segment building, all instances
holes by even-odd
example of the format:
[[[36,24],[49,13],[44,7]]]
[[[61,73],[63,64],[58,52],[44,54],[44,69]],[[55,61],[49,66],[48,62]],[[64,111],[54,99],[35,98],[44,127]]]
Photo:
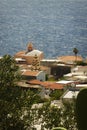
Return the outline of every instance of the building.
[[[71,70],[71,66],[64,64],[61,60],[53,59],[43,59],[40,61],[41,65],[46,66],[50,68],[50,75],[53,75],[56,79],[60,78],[65,74],[69,73]]]
[[[74,73],[80,73],[82,75],[87,75],[87,66],[76,66],[76,67],[71,69],[71,72]]]
[[[66,64],[71,64],[71,65],[75,63],[75,61],[83,61],[83,58],[80,56],[60,56],[62,57],[58,57],[57,59]]]
[[[41,81],[45,81],[45,73],[42,71],[35,71],[27,70],[23,70],[22,75],[23,79],[26,80],[36,79]]]
[[[67,102],[72,102],[74,100],[72,99],[76,99],[79,92],[79,90],[77,91],[78,90],[74,91],[67,90],[62,96],[62,98],[61,96],[62,101]]]
[[[62,61],[55,59],[42,59],[40,62],[42,66],[46,66],[51,67],[51,66],[56,65]]]
[[[19,64],[27,64],[26,59],[20,58],[15,58],[16,63]]]
[[[18,58],[25,59],[27,64],[32,64],[33,60],[33,59],[35,56],[36,54],[39,60],[41,60],[45,57],[44,56],[43,52],[33,48],[33,44],[32,43],[28,43],[27,50],[25,50],[18,52],[13,56],[16,58]]]
[[[77,66],[71,69],[71,73],[69,73],[63,76],[66,77],[64,78],[75,80],[73,81],[86,82],[87,84],[87,66]]]

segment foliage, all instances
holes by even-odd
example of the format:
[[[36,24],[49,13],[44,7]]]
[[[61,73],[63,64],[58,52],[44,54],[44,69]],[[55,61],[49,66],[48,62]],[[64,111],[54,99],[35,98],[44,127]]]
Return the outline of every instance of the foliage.
[[[73,53],[74,51],[75,57],[76,57],[75,62],[77,62],[77,56],[78,52],[79,52],[77,48],[73,48]]]
[[[40,70],[40,62],[38,57],[35,53],[35,55],[32,62],[31,70]]]
[[[64,104],[64,107],[62,108],[54,107],[50,107],[50,103],[45,104],[42,108],[39,109],[38,114],[38,119],[43,119],[41,120],[42,126],[44,129],[47,128],[49,130],[56,127],[60,126],[70,130],[72,130],[76,129],[76,119],[74,111],[74,105],[75,101],[74,103],[70,104],[72,103],[68,104]]]
[[[19,111],[20,107],[19,104],[19,100],[18,100],[21,94],[20,92],[20,88],[16,87],[16,84],[17,82],[20,78],[18,70],[18,66],[17,68],[15,61],[11,56],[7,55],[6,55],[1,59],[0,60],[0,108],[1,106],[0,113],[0,129],[2,130],[6,129],[7,130],[11,128],[12,127],[16,128],[17,123],[18,124],[21,124],[21,126],[19,125],[20,127],[23,126],[22,121],[21,123],[20,118],[18,121],[18,116],[20,115]]]
[[[50,94],[51,99],[54,100],[59,100],[62,95],[64,92],[61,90],[53,90]]]
[[[19,69],[15,62],[14,58],[9,55],[5,55],[0,61],[0,108],[1,106],[0,113],[0,130],[26,130],[28,128],[32,130],[34,127],[33,128],[34,120],[34,115],[36,114],[35,111],[31,110],[32,104],[37,103],[41,101],[39,96],[36,90],[31,90],[29,89],[27,90],[17,86],[17,83],[21,78],[19,71]]]
[[[87,89],[84,89],[80,91],[77,97],[76,104],[76,112],[77,122],[79,130],[87,130]]]
[[[76,102],[74,98],[73,101],[69,103],[68,101],[68,103],[64,103],[64,108],[62,116],[63,120],[63,125],[62,126],[67,129],[71,130],[75,130],[73,129],[77,130],[77,124],[76,120],[75,107]]]
[[[15,86],[17,81],[20,79],[20,75],[18,69],[19,71],[19,69],[15,62],[14,58],[9,55],[4,55],[2,59],[0,59],[0,86],[2,87],[9,86],[9,87],[11,86]]]
[[[45,76],[46,82],[48,79],[48,74],[46,74]]]
[[[22,114],[20,110],[21,110],[21,108],[20,104],[21,100],[19,100],[20,96],[21,96],[20,91],[20,89],[18,88],[13,89],[10,87],[9,89],[7,86],[5,92],[3,88],[4,94],[4,96],[2,91],[0,91],[0,106],[1,107],[0,112],[0,129],[2,130],[7,129],[5,130],[9,130],[13,128],[15,129],[18,125],[19,123],[20,125],[21,130],[23,126],[24,125],[22,121],[20,119],[20,115]]]
[[[56,127],[51,130],[67,130],[65,128],[61,127]]]
[[[34,96],[34,92],[30,91],[31,90],[26,91],[21,89],[23,88],[17,87],[17,83],[21,78],[19,71],[19,69],[16,65],[14,58],[8,55],[5,55],[0,61],[0,108],[1,106],[0,113],[0,130],[24,130],[26,125],[26,121],[24,120],[25,119],[20,117],[26,117],[26,115],[24,115],[24,111],[28,108],[28,114],[30,111],[30,109],[33,103],[33,99],[34,101],[36,100],[36,96]],[[32,95],[33,93],[33,97]]]
[[[75,55],[76,56],[78,52],[78,49],[77,48],[73,48],[73,51]]]
[[[78,61],[77,60],[76,65],[86,66],[87,64],[87,63],[86,63],[82,61]]]
[[[48,81],[56,81],[54,77],[50,77],[49,79],[48,77]]]

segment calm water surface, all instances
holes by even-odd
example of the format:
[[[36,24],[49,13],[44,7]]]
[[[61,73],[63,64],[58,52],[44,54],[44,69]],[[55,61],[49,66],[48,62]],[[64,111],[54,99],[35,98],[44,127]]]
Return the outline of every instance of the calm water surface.
[[[18,51],[26,49],[26,46],[28,42],[32,42],[34,45],[34,47],[44,52],[46,58],[50,58],[55,57],[62,55],[72,55],[73,53],[72,51],[74,47],[78,48],[79,52],[79,54],[85,57],[87,56],[87,0],[0,0],[0,55],[9,54],[13,55]]]

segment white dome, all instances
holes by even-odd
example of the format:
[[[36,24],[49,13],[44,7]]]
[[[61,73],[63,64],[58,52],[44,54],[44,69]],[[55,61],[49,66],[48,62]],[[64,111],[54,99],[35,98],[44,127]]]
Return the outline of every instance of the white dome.
[[[27,53],[26,56],[35,56],[35,55],[39,56],[42,52],[38,50],[32,50],[32,51]]]

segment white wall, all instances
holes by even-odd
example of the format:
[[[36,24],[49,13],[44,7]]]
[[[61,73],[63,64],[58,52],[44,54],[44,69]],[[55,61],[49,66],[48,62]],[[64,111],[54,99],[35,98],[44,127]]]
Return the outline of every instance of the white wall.
[[[45,76],[46,78],[45,73],[46,72],[40,71],[38,75],[37,74],[37,79],[41,81],[45,81]]]

